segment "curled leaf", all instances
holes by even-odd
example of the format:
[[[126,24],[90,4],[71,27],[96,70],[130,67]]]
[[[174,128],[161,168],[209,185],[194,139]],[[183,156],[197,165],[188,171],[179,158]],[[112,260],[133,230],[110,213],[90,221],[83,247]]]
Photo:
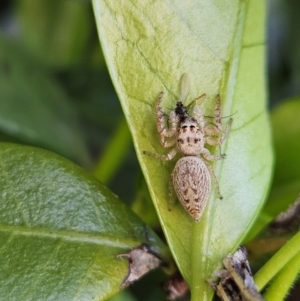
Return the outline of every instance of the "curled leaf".
[[[124,288],[140,278],[151,270],[156,268],[162,265],[163,261],[159,258],[157,254],[156,255],[146,243],[142,245],[133,249],[128,253],[124,254],[120,254],[116,257],[121,258],[127,258],[129,262],[129,269],[128,274],[122,283],[121,288]]]

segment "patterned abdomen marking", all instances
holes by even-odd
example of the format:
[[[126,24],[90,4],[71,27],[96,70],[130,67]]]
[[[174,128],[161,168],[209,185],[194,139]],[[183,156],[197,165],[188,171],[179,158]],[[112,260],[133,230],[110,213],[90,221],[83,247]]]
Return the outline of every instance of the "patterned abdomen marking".
[[[194,156],[185,156],[180,159],[177,163],[172,174],[173,184],[176,193],[178,198],[182,205],[189,214],[197,221],[199,221],[209,197],[210,192],[211,188],[211,180],[208,168],[201,158]]]

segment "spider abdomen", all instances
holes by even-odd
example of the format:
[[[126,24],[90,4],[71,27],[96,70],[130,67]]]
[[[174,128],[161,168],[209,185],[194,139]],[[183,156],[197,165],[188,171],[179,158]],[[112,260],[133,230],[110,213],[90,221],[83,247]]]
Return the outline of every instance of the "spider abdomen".
[[[210,192],[211,188],[211,179],[209,171],[206,165],[201,158],[194,156],[185,156],[180,159],[176,164],[174,170],[172,174],[173,185],[177,196],[180,202],[186,211],[197,221],[199,220],[202,214],[209,197]]]

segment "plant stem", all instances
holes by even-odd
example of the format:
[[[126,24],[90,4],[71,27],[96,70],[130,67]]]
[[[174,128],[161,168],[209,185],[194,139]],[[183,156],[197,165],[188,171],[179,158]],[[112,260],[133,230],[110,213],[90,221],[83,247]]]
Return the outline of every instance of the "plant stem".
[[[95,177],[103,183],[108,183],[113,176],[121,165],[124,160],[130,145],[131,140],[131,136],[125,119],[123,119],[120,123],[118,127],[113,136],[109,142],[104,152],[98,161],[95,168],[94,173]]]
[[[256,274],[254,277],[255,282],[259,291],[261,291],[270,280],[296,255],[300,252],[300,232],[299,232],[289,241],[277,252],[273,256]]]
[[[291,259],[287,265],[283,268],[279,274],[272,283],[264,296],[267,301],[280,301],[284,300],[284,299],[287,294],[293,283],[296,279],[300,269],[300,253],[298,253],[295,257]]]

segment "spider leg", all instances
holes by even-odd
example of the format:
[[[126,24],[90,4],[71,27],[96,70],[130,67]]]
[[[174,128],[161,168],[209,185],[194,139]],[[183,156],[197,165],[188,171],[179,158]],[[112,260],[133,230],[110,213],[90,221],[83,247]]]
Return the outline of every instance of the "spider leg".
[[[221,104],[220,97],[218,94],[217,98],[216,107],[214,113],[214,122],[212,126],[209,126],[205,128],[205,134],[210,136],[214,136],[219,134],[222,130],[222,126],[221,111]]]
[[[166,141],[163,142],[162,146],[166,148],[168,148],[174,146],[176,142],[176,138],[175,140],[176,137],[172,137],[170,140]]]
[[[177,153],[177,151],[176,147],[172,149],[168,154],[164,155],[154,153],[146,151],[143,151],[143,153],[150,156],[163,161],[168,161],[172,160]]]
[[[223,159],[227,156],[225,154],[217,155],[212,155],[209,151],[208,149],[204,148],[203,149],[201,152],[202,155],[204,159],[211,161],[216,161],[222,159]]]
[[[204,133],[205,129],[205,121],[203,115],[199,106],[197,105],[195,105],[193,110],[194,116],[194,117],[196,120],[198,125],[201,132]],[[205,93],[204,96],[200,96],[205,98],[206,97]]]
[[[234,119],[230,118],[228,123],[225,129],[222,133],[220,137],[211,137],[209,136],[205,137],[205,143],[209,144],[210,145],[215,145],[213,146],[221,145],[223,143],[227,136],[231,128],[233,120]]]
[[[218,131],[219,133],[222,129],[222,125],[221,112],[221,104],[220,95],[217,95],[217,99],[215,111],[215,120],[216,128]]]
[[[217,178],[213,169],[210,164],[206,163],[208,162],[203,161],[206,165],[213,180],[215,188],[217,191],[218,195],[220,199],[223,199],[223,196],[221,194],[219,184]]]
[[[163,147],[169,147],[173,145],[174,143],[170,145],[170,143],[166,141],[165,140],[166,137],[171,137],[175,135],[177,127],[177,119],[176,115],[174,111],[171,112],[169,118],[170,128],[166,128],[164,127],[166,122],[164,113],[162,110],[161,104],[164,93],[162,91],[159,95],[158,100],[156,106],[156,117],[157,115],[156,121],[157,129],[160,136],[160,142]]]

